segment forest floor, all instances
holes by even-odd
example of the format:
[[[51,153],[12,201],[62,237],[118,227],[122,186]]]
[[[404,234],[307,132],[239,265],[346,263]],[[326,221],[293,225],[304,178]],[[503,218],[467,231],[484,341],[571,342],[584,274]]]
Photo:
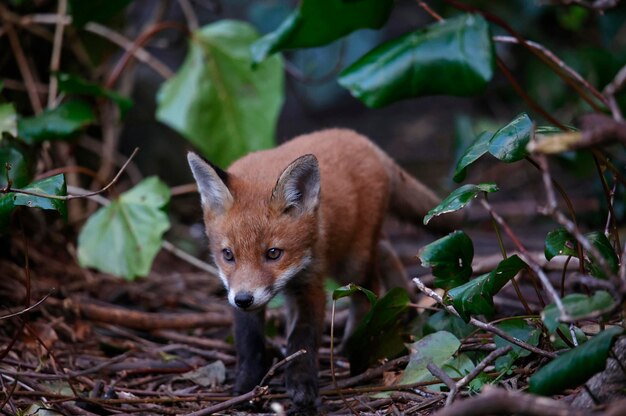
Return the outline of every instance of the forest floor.
[[[236,362],[230,329],[232,317],[219,280],[163,251],[158,256],[149,276],[132,282],[84,269],[76,264],[72,242],[60,237],[53,243],[17,235],[8,242],[7,258],[0,258],[0,298],[3,309],[0,330],[0,345],[4,346],[0,362],[1,406],[2,414],[98,414],[186,414],[281,413],[290,406],[283,387],[280,363],[263,387],[243,396],[233,396],[231,390]],[[334,353],[334,382],[332,378],[329,329],[331,317],[329,307],[323,347],[320,352],[320,411],[326,414],[428,414],[443,406],[447,394],[428,390],[429,383],[401,388],[392,385],[408,361],[407,354],[393,360],[379,363],[360,375],[350,376],[348,359]],[[420,248],[437,237],[393,222],[386,228],[411,277],[418,276],[428,285],[433,279],[428,270],[420,267],[415,255]],[[475,273],[493,268],[501,258],[496,241],[481,215],[471,210],[469,232],[476,246]],[[531,357],[501,379],[499,384],[510,390],[521,389],[540,358]],[[531,228],[519,223],[520,235],[537,258],[541,258],[545,225],[536,222]],[[508,287],[495,298],[499,316],[522,315],[524,310],[512,289]],[[494,350],[493,337],[483,333],[475,333],[462,340],[461,351]],[[268,320],[277,331],[269,341],[279,352],[284,343],[281,330],[285,322],[279,309],[271,309]],[[519,282],[531,308],[538,311],[543,306],[526,278],[519,276]],[[335,320],[338,343],[347,312],[344,308],[337,313]],[[438,308],[430,298],[422,297],[418,303],[423,311]]]

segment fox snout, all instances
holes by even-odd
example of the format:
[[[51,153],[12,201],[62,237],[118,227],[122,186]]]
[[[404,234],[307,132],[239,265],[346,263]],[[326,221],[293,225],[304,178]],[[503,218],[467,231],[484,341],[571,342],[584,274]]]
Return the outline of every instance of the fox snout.
[[[256,310],[266,305],[270,301],[273,296],[273,292],[269,289],[264,288],[252,290],[246,289],[236,289],[230,288],[228,295],[228,299],[230,304],[235,307],[242,310]]]

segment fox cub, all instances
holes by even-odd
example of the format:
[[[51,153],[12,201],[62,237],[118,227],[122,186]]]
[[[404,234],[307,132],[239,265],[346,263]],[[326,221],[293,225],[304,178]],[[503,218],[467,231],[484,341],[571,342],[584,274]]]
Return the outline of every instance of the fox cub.
[[[421,224],[423,216],[440,201],[431,190],[405,172],[369,140],[351,130],[329,129],[298,137],[274,149],[256,152],[239,159],[225,172],[193,153],[188,153],[188,161],[199,190],[211,252],[228,293],[228,301],[234,308],[236,349],[239,356],[235,392],[248,392],[261,381],[270,364],[265,354],[264,323],[265,306],[280,290],[285,294],[287,313],[287,355],[304,348],[308,353],[287,364],[285,371],[286,388],[295,406],[295,413],[314,413],[318,396],[317,355],[324,323],[325,297],[323,285],[325,277],[333,276],[342,283],[350,282],[376,289],[379,277],[385,288],[408,286],[408,280],[396,255],[381,234],[381,226],[388,211],[401,219]],[[356,322],[368,304],[357,297],[353,302],[349,327]],[[435,228],[450,228],[449,217],[446,224],[434,224]]]

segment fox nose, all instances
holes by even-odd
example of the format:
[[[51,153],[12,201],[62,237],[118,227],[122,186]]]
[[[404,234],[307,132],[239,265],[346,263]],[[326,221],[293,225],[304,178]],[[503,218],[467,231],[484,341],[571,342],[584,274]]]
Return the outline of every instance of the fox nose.
[[[240,292],[235,295],[234,300],[235,304],[240,308],[242,309],[246,309],[251,306],[254,300],[252,293],[248,292]]]

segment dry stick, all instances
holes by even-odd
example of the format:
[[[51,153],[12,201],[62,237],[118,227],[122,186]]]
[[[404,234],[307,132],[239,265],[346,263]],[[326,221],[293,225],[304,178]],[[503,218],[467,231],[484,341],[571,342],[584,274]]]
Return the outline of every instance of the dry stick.
[[[154,69],[159,75],[165,79],[173,78],[174,72],[167,67],[166,65],[156,58],[145,49],[139,46],[135,48],[132,41],[120,34],[103,25],[93,22],[91,22],[86,25],[84,29],[90,32],[98,35],[118,45],[127,51],[131,51],[136,59]]]
[[[555,358],[557,354],[543,350],[526,343],[508,334],[502,330],[489,323],[483,322],[473,317],[471,317],[469,321],[470,324],[493,334],[497,335],[506,340],[527,350],[549,358]],[[412,279],[419,290],[439,303],[449,312],[455,316],[460,317],[459,314],[453,306],[445,304],[441,296],[426,286],[418,277]]]
[[[448,387],[450,391],[448,397],[446,401],[446,405],[448,405],[450,401],[450,397],[452,397],[456,395],[458,387],[456,382],[446,373],[442,369],[432,362],[430,362],[427,366],[428,371],[434,376],[444,383]]]
[[[616,100],[614,95],[618,91],[623,88],[626,84],[626,64],[618,72],[612,81],[604,88],[603,93],[607,97],[608,101],[608,105],[611,110],[613,117],[616,121],[624,121],[624,117]]]
[[[550,398],[540,397],[516,391],[509,391],[486,385],[481,394],[465,400],[459,401],[434,413],[434,416],[481,416],[487,414],[521,414],[533,416],[588,416],[590,413],[589,409],[575,409],[562,402]]]
[[[260,382],[259,387],[265,385],[267,381],[274,376],[276,371],[281,367],[285,365],[291,361],[298,358],[303,355],[307,353],[307,349],[300,349],[294,353],[275,363],[267,372]]]
[[[0,320],[2,320],[12,318],[27,313],[36,308],[40,305],[50,296],[54,293],[55,289],[53,289],[40,300],[34,304],[20,311],[8,314],[9,315],[0,316]]]
[[[192,3],[188,0],[178,0],[179,5],[184,16],[187,21],[187,24],[190,30],[193,31],[197,30],[199,28],[199,24],[198,19],[193,9]]]
[[[64,196],[52,195],[44,193],[13,188],[9,184],[4,188],[0,189],[0,194],[13,193],[19,193],[39,197],[50,199],[63,200],[65,201],[80,198],[90,197],[104,192],[117,182],[119,178],[128,164],[140,149],[136,148],[135,149],[126,162],[120,169],[114,178],[104,187],[100,190],[79,195],[74,195],[70,194]]]
[[[9,42],[13,51],[18,67],[27,88],[27,93],[32,107],[35,114],[41,113],[43,108],[39,96],[37,92],[35,80],[27,61],[18,37],[12,24],[5,21],[4,25],[9,39]]]
[[[50,65],[50,76],[47,108],[53,108],[55,104],[58,86],[58,81],[56,76],[56,72],[59,71],[63,36],[64,28],[65,26],[62,21],[62,17],[66,15],[67,9],[67,0],[59,0],[58,3],[57,15],[59,19],[56,24],[53,43]]]
[[[458,381],[456,382],[455,389],[454,393],[451,392],[448,396],[446,400],[446,407],[453,402],[458,391],[469,383],[479,375],[490,363],[494,361],[499,357],[508,353],[512,348],[511,346],[506,346],[497,349],[493,351],[489,354],[468,374]]]
[[[508,225],[499,214],[497,214],[486,200],[480,199],[483,206],[498,223],[518,247],[520,259],[528,265],[539,278],[544,288],[548,293],[552,301],[556,306],[559,312],[561,320],[570,319],[557,292],[549,280],[547,276],[540,267],[529,254],[526,248],[524,247]]]

